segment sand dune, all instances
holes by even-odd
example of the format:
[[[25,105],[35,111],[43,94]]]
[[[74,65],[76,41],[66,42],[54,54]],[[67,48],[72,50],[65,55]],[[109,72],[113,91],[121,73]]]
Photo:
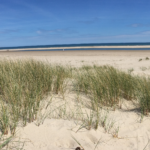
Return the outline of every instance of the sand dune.
[[[99,127],[97,131],[93,129],[89,130],[83,128],[79,130],[81,123],[76,121],[73,119],[68,120],[67,118],[62,119],[56,118],[55,114],[51,114],[37,127],[37,121],[30,124],[23,128],[22,127],[18,127],[16,140],[19,136],[22,141],[26,141],[24,148],[26,150],[72,150],[79,146],[78,141],[85,150],[139,150],[143,150],[147,144],[146,150],[150,150],[150,146],[149,142],[150,136],[150,116],[144,117],[142,121],[141,114],[131,102],[126,102],[124,101],[122,109],[112,110],[108,112],[105,110],[101,110],[104,117],[107,113],[107,124],[114,122],[114,127],[112,131],[108,132],[102,127]],[[95,64],[100,65],[111,65],[115,67],[124,71],[132,70],[132,74],[137,75],[150,75],[150,60],[147,60],[144,58],[149,57],[150,59],[150,51],[106,51],[75,51],[71,52],[0,52],[0,59],[21,59],[21,60],[30,58],[41,61],[54,64],[69,65],[73,67],[79,67],[83,65],[91,65]],[[64,103],[69,106],[68,113],[72,111],[77,114],[77,99],[76,94],[68,91],[65,95],[65,101],[61,96],[53,95],[53,102],[51,107],[55,107]],[[89,100],[88,98],[81,94],[80,100],[84,102]],[[90,110],[83,105],[81,105],[83,113],[86,110],[89,114]],[[118,136],[116,138],[114,134],[118,132]],[[45,99],[45,103],[46,101],[51,98],[49,97]],[[143,59],[140,61],[138,60]],[[54,103],[59,102],[56,104]]]

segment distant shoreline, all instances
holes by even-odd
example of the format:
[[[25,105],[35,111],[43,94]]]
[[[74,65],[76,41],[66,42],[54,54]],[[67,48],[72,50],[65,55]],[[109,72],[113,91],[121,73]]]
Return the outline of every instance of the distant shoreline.
[[[118,56],[116,57],[125,56],[146,56],[150,57],[150,50],[82,50],[80,51],[8,51],[4,51],[0,52],[0,56],[5,57],[3,56],[12,57],[19,57],[17,56],[25,57],[32,57],[36,56],[45,57],[53,57],[51,56],[58,57],[56,56],[65,57],[69,57],[71,56],[76,57],[80,56],[79,57],[87,56],[93,57],[108,56]]]
[[[126,45],[128,46],[84,46],[68,47],[47,47],[43,48],[45,47],[35,48],[19,48],[13,49],[9,48],[11,49],[5,48],[7,49],[3,48],[5,49],[0,49],[0,51],[35,51],[42,50],[40,51],[44,50],[42,51],[47,50],[63,50],[61,51],[66,50],[70,50],[71,48],[71,50],[90,49],[107,49],[105,50],[110,49],[116,49],[114,48],[119,49],[119,48],[122,49],[139,49],[137,48],[142,49],[142,48],[144,49],[148,49],[146,48],[150,49],[150,45],[146,45],[134,46],[136,45],[132,46]]]

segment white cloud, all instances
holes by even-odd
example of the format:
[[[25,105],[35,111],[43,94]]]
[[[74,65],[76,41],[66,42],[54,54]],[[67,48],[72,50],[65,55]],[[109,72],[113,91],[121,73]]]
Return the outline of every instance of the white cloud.
[[[5,30],[0,30],[0,34],[6,34],[14,32],[18,32],[18,30],[13,29],[15,30],[11,29],[3,29]]]
[[[150,30],[148,31],[141,32],[143,33],[141,34],[150,35]]]
[[[55,33],[63,32],[64,31],[68,31],[65,29],[56,29],[50,30],[40,29],[42,30],[37,30],[36,33],[41,34]]]
[[[41,34],[42,34],[42,31],[41,30],[37,30],[36,33]]]
[[[138,27],[142,25],[140,24],[133,24],[130,26],[134,27]]]
[[[70,28],[61,28],[63,29],[59,28],[58,29],[54,29],[50,30],[40,29],[35,32],[38,34],[42,35],[46,35],[50,34],[48,35],[53,34],[53,35],[56,34],[74,34],[78,32]]]

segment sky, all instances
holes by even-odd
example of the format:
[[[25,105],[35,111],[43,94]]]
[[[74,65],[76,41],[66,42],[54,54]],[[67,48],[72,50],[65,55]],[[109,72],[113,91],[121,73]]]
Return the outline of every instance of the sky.
[[[0,0],[0,47],[19,46],[42,45],[65,44],[90,43],[114,43],[137,42],[150,42],[150,0]]]

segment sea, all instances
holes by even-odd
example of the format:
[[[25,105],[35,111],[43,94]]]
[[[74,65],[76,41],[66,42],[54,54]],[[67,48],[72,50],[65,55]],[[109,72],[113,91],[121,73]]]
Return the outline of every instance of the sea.
[[[75,44],[63,44],[47,45],[41,45],[27,46],[23,46],[7,47],[0,47],[0,50],[4,50],[4,49],[8,50],[19,49],[29,49],[27,50],[20,50],[22,51],[65,51],[63,50],[67,51],[84,50],[150,50],[150,48],[75,48],[77,47],[98,46],[146,46],[144,45],[150,46],[150,42],[140,43],[140,42],[138,43],[91,43]],[[67,49],[62,49],[60,48],[63,47],[67,47]],[[38,50],[32,50],[34,48],[38,48]],[[51,48],[51,49],[44,49],[42,48]],[[60,47],[59,49],[57,49],[56,48],[56,47]],[[73,48],[69,48],[70,47],[75,47]],[[55,48],[55,49],[54,49],[52,48]],[[31,50],[30,49],[31,47]]]

